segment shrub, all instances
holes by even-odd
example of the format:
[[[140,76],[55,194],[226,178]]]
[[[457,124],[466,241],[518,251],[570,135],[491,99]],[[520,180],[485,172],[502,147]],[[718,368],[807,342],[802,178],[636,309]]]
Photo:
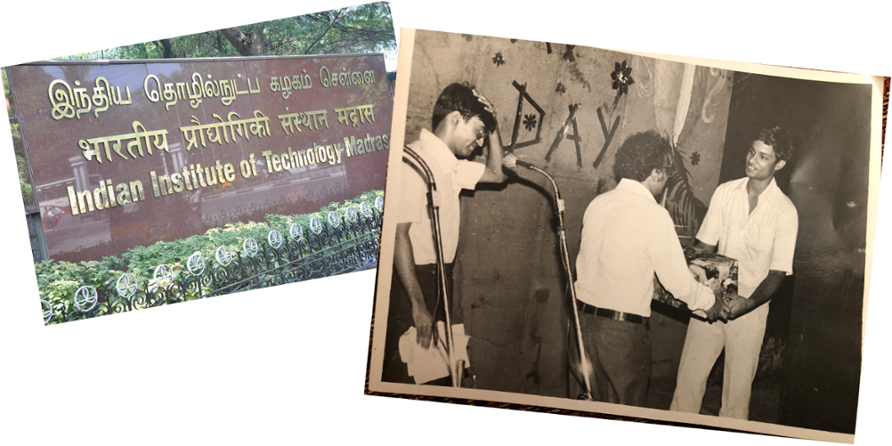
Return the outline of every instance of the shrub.
[[[179,275],[184,273],[188,258],[197,251],[206,259],[214,258],[217,247],[227,246],[235,253],[241,253],[244,240],[250,237],[258,241],[265,240],[270,230],[276,228],[286,237],[292,224],[298,223],[308,229],[310,219],[316,217],[325,220],[329,211],[336,210],[343,218],[346,207],[366,201],[372,206],[377,197],[383,197],[383,191],[369,191],[351,200],[347,200],[342,203],[333,202],[314,213],[298,215],[286,215],[270,214],[265,217],[265,222],[228,223],[221,227],[209,229],[205,234],[192,236],[170,242],[160,241],[148,246],[137,246],[118,256],[103,257],[100,261],[88,261],[76,263],[52,260],[40,262],[35,265],[40,298],[52,307],[53,319],[61,320],[69,313],[75,310],[74,299],[75,292],[82,286],[94,286],[97,290],[113,288],[119,276],[126,272],[133,274],[139,282],[151,280],[158,265],[165,264],[172,265]]]

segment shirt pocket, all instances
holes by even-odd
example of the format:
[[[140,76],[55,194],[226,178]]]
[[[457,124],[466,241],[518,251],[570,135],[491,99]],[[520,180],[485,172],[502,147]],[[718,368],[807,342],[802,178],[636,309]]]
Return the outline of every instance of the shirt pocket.
[[[749,250],[762,254],[771,249],[773,243],[774,233],[773,229],[764,227],[757,225],[750,225],[744,232],[746,241],[746,245]]]

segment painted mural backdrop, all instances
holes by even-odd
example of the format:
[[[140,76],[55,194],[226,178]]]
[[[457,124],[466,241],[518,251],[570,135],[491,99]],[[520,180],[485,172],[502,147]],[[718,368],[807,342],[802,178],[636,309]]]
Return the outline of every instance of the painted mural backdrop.
[[[544,168],[558,181],[566,204],[566,222],[571,258],[576,259],[584,209],[595,196],[616,186],[612,171],[615,152],[628,135],[652,129],[666,136],[674,145],[677,177],[668,186],[667,205],[683,235],[692,233],[719,180],[734,72],[579,46],[424,31],[416,31],[405,141],[416,139],[421,128],[429,128],[433,104],[442,89],[453,82],[469,82],[496,105],[503,145],[522,159]],[[456,268],[456,293],[460,296],[468,328],[476,337],[471,362],[478,358],[512,364],[512,370],[477,370],[479,387],[560,396],[565,395],[566,327],[560,327],[564,287],[548,186],[541,177],[522,175],[497,191],[480,188],[462,203],[462,236]],[[655,337],[654,352],[667,352],[665,358],[655,357],[654,374],[675,374],[677,352]],[[530,260],[522,262],[503,262],[508,258]]]
[[[558,175],[582,178],[611,175],[613,153],[626,137],[643,130],[657,130],[677,145],[685,167],[694,179],[690,182],[698,199],[707,202],[717,184],[733,75],[730,71],[661,60],[588,47],[444,33],[419,32],[416,37],[417,53],[414,58],[412,75],[432,79],[421,91],[411,91],[412,96],[434,101],[440,90],[451,82],[465,81],[479,88],[497,105],[504,145],[517,149],[518,156],[530,161],[542,160]],[[407,140],[416,137],[431,111],[423,109],[429,101],[410,101]],[[491,59],[491,63],[469,64],[462,61]]]

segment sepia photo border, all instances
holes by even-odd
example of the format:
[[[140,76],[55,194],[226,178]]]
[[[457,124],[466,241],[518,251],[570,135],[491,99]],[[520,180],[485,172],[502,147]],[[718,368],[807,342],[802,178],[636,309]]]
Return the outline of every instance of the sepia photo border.
[[[759,422],[620,405],[607,403],[475,389],[389,383],[381,381],[384,342],[391,285],[396,210],[400,208],[399,194],[389,194],[385,204],[373,321],[369,359],[367,393],[377,393],[409,395],[469,404],[473,401],[485,401],[525,406],[561,409],[568,412],[597,416],[652,419],[665,422],[768,434],[834,442],[854,443],[854,435],[821,431]],[[861,328],[863,345],[876,225],[881,157],[884,78],[880,77],[826,72],[743,63],[625,51],[618,52],[757,74],[816,81],[872,85],[871,104],[867,224],[864,284],[864,296]],[[392,140],[386,190],[394,190],[400,182],[403,173],[402,148],[405,143],[407,112],[414,46],[415,30],[402,28],[401,34],[397,84],[395,95]]]

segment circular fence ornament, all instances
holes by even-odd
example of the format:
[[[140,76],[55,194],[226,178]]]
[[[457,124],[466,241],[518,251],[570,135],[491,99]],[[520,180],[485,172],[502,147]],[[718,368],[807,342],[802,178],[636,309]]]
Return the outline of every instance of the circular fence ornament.
[[[384,203],[384,199],[380,196],[375,198],[375,205],[376,209],[380,212],[383,212]]]
[[[164,287],[168,285],[172,280],[174,272],[172,266],[167,264],[162,264],[157,266],[154,272],[153,277],[157,285]]]
[[[355,206],[351,206],[346,209],[345,213],[345,217],[348,221],[352,223],[355,222],[358,216],[358,213]]]
[[[364,217],[371,217],[371,208],[369,204],[367,202],[363,201],[360,205],[360,211]]]
[[[46,324],[51,320],[53,313],[53,309],[51,304],[48,301],[40,299],[41,305],[44,322]]]
[[[274,229],[268,233],[268,242],[271,247],[275,248],[279,248],[283,242],[283,238],[280,232]]]
[[[190,274],[194,276],[199,276],[204,272],[205,266],[205,260],[200,252],[195,252],[188,258],[187,263],[187,269]]]
[[[321,233],[323,228],[322,226],[321,219],[315,216],[311,218],[310,223],[309,225],[311,230],[316,234],[320,234]]]
[[[84,312],[92,310],[95,306],[97,302],[97,292],[94,286],[81,286],[76,292],[74,298],[74,304],[79,310]]]
[[[339,215],[336,210],[335,212],[334,210],[329,212],[327,217],[328,221],[329,224],[333,227],[337,227],[341,224],[340,223],[341,220]]]
[[[222,266],[228,266],[231,262],[233,258],[233,254],[231,250],[228,246],[223,245],[217,248],[215,256],[217,262]]]
[[[246,238],[243,243],[243,251],[247,256],[252,258],[255,257],[258,251],[258,246],[256,241],[252,238]]]
[[[134,295],[137,289],[137,281],[134,275],[130,273],[123,273],[118,279],[116,283],[116,290],[119,296],[126,298],[129,298]]]
[[[303,229],[301,225],[297,223],[291,225],[289,230],[292,240],[296,242],[303,240]]]

